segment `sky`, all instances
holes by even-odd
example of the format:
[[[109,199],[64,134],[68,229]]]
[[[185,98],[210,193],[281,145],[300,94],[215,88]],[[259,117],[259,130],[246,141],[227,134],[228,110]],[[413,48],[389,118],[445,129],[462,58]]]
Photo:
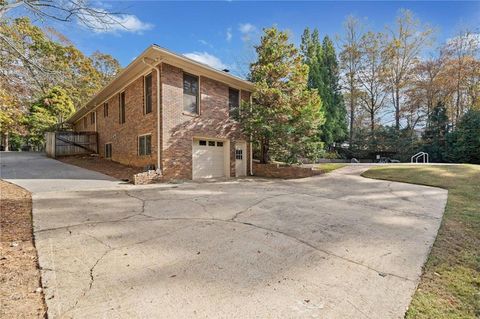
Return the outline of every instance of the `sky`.
[[[275,25],[279,28],[288,31],[294,43],[299,44],[301,35],[305,27],[318,28],[322,37],[328,35],[334,39],[342,35],[344,19],[349,15],[353,15],[362,20],[369,29],[379,31],[384,29],[386,25],[393,25],[399,9],[409,9],[423,22],[436,28],[436,43],[441,43],[455,36],[457,32],[466,28],[480,30],[480,1],[316,1],[296,2],[284,1],[279,2],[269,1],[258,2],[250,1],[177,2],[151,1],[102,1],[98,0],[94,2],[97,7],[122,13],[119,17],[125,27],[112,27],[106,30],[92,30],[76,24],[58,23],[47,21],[45,25],[52,25],[65,35],[81,50],[88,55],[97,50],[110,54],[119,60],[122,66],[126,66],[147,47],[152,44],[157,44],[173,51],[190,57],[220,69],[229,68],[235,75],[246,76],[249,61],[254,58],[253,46],[258,42],[263,28]]]

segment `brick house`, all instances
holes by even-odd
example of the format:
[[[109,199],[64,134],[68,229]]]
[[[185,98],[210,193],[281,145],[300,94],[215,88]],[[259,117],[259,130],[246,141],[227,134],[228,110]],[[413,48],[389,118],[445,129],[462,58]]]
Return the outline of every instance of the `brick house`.
[[[153,44],[131,63],[68,120],[74,127],[75,131],[94,131],[98,133],[99,155],[117,162],[134,166],[155,168],[165,180],[244,176],[252,174],[251,147],[242,134],[238,124],[232,117],[232,111],[239,107],[241,101],[250,102],[250,93],[253,89],[252,83],[169,51]]]

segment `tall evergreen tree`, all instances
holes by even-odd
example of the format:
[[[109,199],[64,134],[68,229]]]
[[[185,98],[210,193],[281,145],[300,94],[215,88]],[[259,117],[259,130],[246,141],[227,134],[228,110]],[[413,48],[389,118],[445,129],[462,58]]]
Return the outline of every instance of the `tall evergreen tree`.
[[[257,59],[251,66],[251,78],[255,86],[252,96],[253,106],[243,105],[238,117],[247,136],[251,136],[252,140],[257,143],[260,149],[262,163],[266,163],[272,159],[288,162],[295,162],[302,158],[314,159],[319,153],[323,146],[318,135],[318,128],[323,122],[323,116],[320,98],[315,90],[308,90],[308,66],[303,63],[302,58],[295,46],[289,41],[287,33],[274,28],[265,29],[260,44],[256,47]]]
[[[309,88],[317,89],[322,100],[325,113],[325,122],[319,130],[320,137],[327,147],[331,147],[336,142],[341,142],[347,137],[347,115],[339,82],[340,81],[338,62],[332,41],[327,37],[324,38],[323,43],[320,44],[319,33],[316,28],[312,33],[307,27],[302,36],[301,50],[303,55],[305,64],[309,65],[309,71],[308,82]]]
[[[302,54],[304,58],[304,63],[309,66],[308,80],[308,84],[309,88],[314,88],[318,90],[322,85],[321,72],[322,46],[319,39],[319,33],[317,29],[314,29],[313,32],[310,32],[309,28],[306,28],[302,36],[302,41],[300,49]]]
[[[455,131],[447,135],[447,157],[448,161],[459,163],[463,163],[480,164],[480,110],[471,109],[463,115],[455,129]]]
[[[423,138],[424,144],[424,151],[428,153],[432,162],[442,162],[445,160],[446,142],[446,137],[448,130],[448,118],[444,104],[442,102],[438,102],[436,106],[433,109],[428,119],[428,125],[424,133]]]
[[[322,130],[322,140],[330,146],[334,143],[344,141],[347,135],[347,114],[339,82],[340,80],[338,62],[334,46],[330,38],[326,36],[323,41],[322,46],[321,73],[322,81],[323,85],[320,89],[320,95],[325,106],[325,112],[326,120]]]

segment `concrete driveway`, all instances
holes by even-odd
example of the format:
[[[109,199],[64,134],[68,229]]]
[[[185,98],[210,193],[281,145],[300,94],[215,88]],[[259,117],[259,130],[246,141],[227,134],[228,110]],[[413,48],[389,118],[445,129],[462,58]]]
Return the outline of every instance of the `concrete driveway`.
[[[448,192],[442,189],[367,179],[357,176],[366,166],[350,166],[324,176],[295,180],[242,179],[225,182],[172,184],[137,187],[113,183],[106,188],[37,192],[34,197],[34,230],[50,318],[402,318],[417,284],[421,271],[440,224]]]

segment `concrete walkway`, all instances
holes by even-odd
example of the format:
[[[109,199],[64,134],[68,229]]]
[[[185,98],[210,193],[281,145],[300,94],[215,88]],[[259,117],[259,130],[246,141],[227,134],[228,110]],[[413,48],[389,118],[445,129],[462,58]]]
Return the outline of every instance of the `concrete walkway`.
[[[112,187],[101,189],[93,181],[94,190],[85,189],[36,193],[34,197],[34,230],[50,318],[402,318],[417,284],[424,263],[438,231],[447,197],[446,190],[422,186],[366,179],[357,175],[369,166],[349,166],[323,176],[296,180],[241,179],[223,182],[135,187],[108,181]],[[44,181],[46,189],[53,189],[49,181]],[[16,161],[10,161],[6,166],[15,165]]]
[[[0,152],[0,174],[1,178],[16,184],[34,193],[54,191],[62,191],[101,188],[120,186],[121,182],[109,176],[103,174],[67,164],[48,158],[43,153],[21,152]]]

